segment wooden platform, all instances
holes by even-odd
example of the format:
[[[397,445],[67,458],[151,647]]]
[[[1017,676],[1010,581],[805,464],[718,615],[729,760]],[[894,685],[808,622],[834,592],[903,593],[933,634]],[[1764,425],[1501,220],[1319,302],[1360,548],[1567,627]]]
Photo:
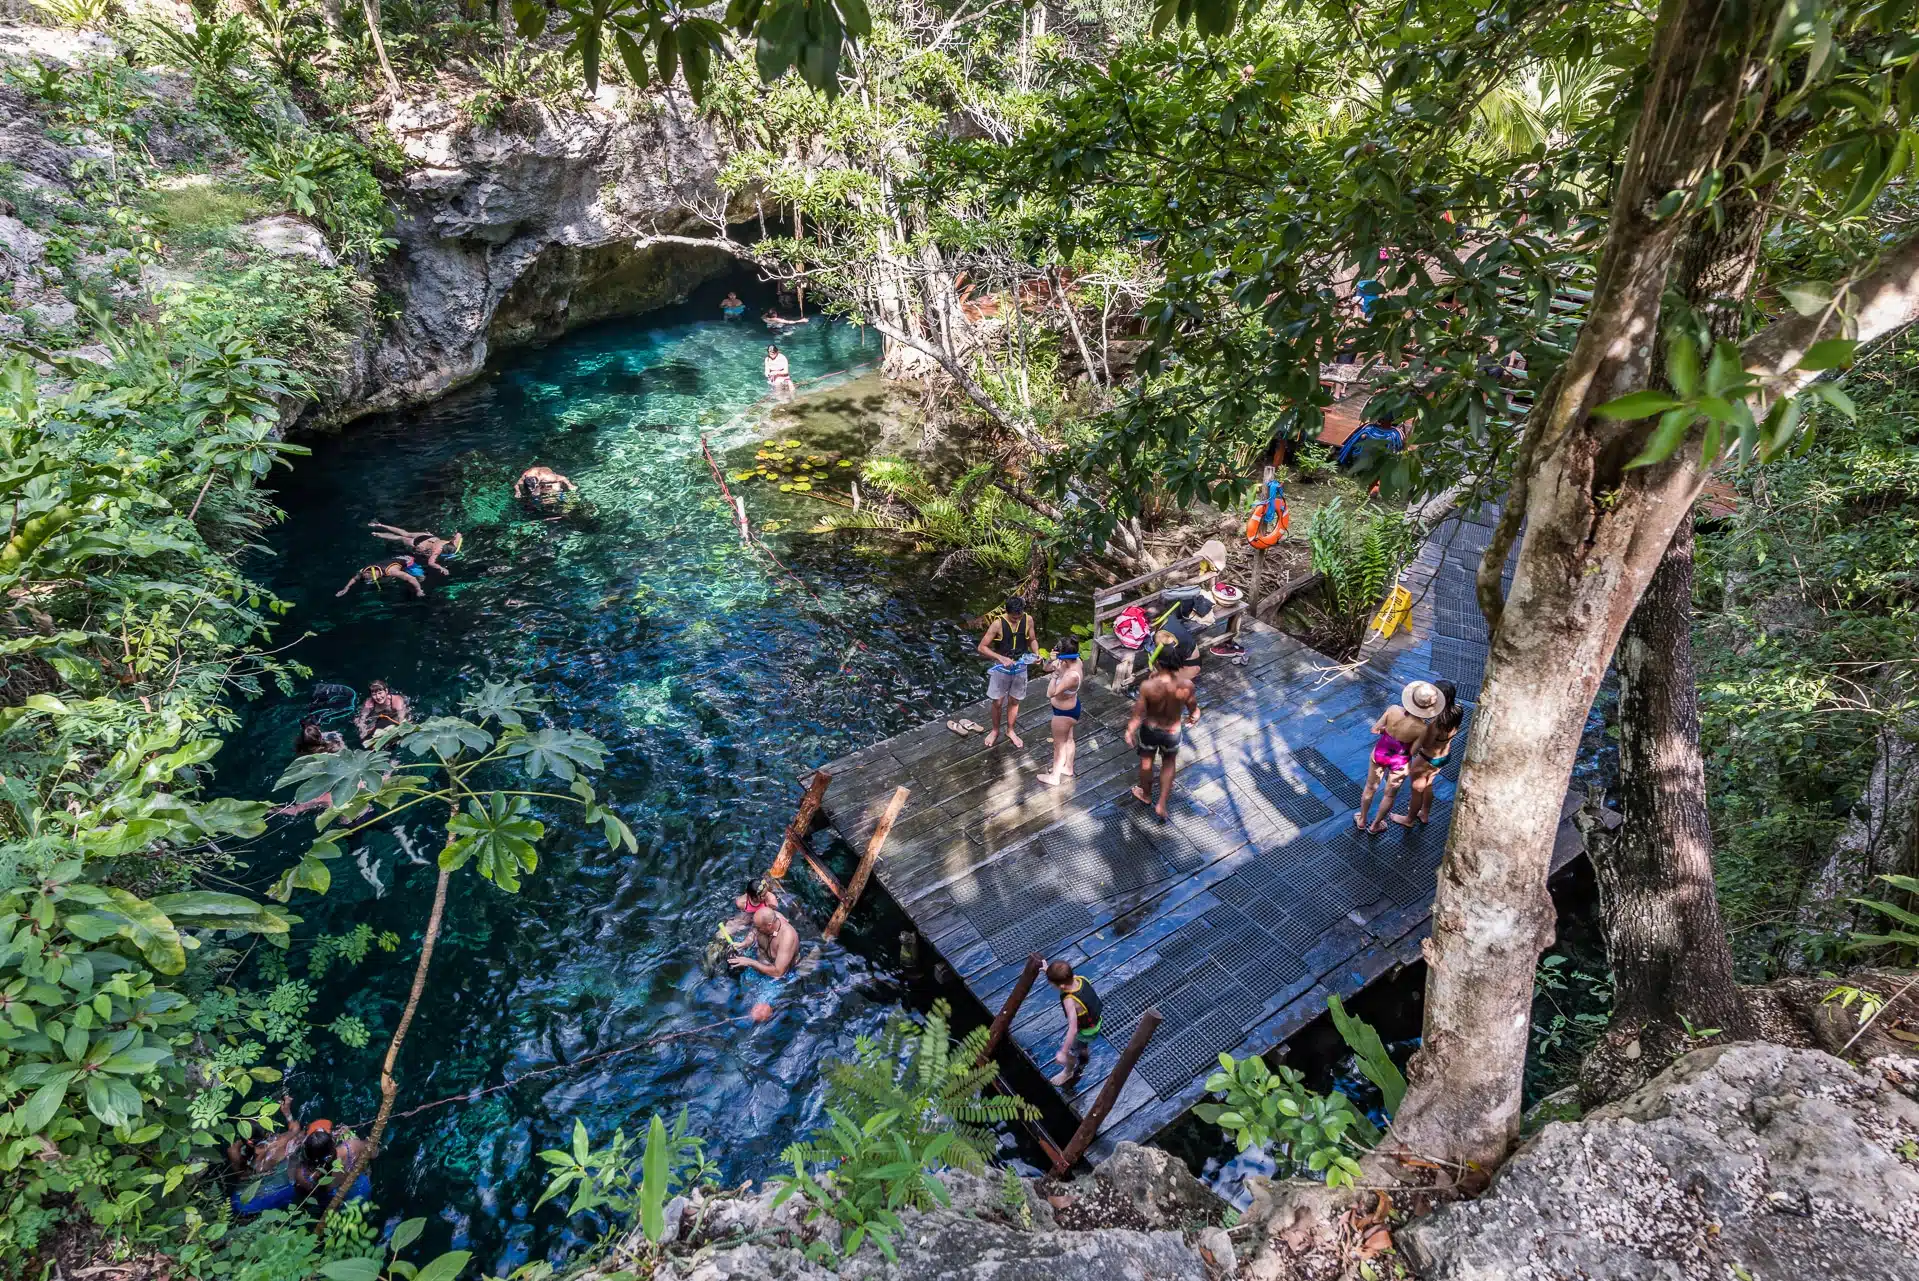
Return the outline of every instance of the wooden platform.
[[[952,735],[941,719],[831,763],[826,819],[858,849],[897,784],[913,790],[876,873],[922,934],[990,1012],[1002,1003],[1029,952],[1070,960],[1105,998],[1104,1034],[1068,1102],[1080,1113],[1090,1106],[1142,1012],[1156,1005],[1165,1019],[1089,1154],[1096,1160],[1122,1139],[1144,1140],[1197,1102],[1221,1051],[1242,1055],[1269,1050],[1325,1011],[1328,994],[1348,996],[1419,956],[1450,816],[1458,756],[1440,779],[1430,827],[1364,836],[1351,823],[1371,746],[1370,724],[1409,678],[1445,676],[1475,697],[1486,650],[1483,622],[1472,602],[1472,576],[1490,533],[1491,515],[1443,523],[1404,578],[1417,600],[1413,627],[1346,667],[1261,623],[1244,629],[1245,664],[1209,657],[1199,683],[1203,720],[1188,731],[1171,818],[1162,822],[1128,795],[1138,757],[1121,739],[1131,701],[1087,682],[1076,781],[1059,790],[1038,782],[1051,754],[1044,681],[1034,680],[1019,717],[1025,749]],[[1048,1072],[1064,1028],[1057,1000],[1042,982],[1014,1024],[1011,1041]],[[1580,853],[1577,834],[1564,824],[1555,869]],[[984,701],[953,712],[987,724]]]

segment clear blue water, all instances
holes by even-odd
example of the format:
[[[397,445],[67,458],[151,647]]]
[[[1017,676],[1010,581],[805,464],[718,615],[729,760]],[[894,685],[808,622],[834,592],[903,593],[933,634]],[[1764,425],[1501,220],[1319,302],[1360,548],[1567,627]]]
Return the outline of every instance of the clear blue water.
[[[257,572],[295,606],[280,636],[317,679],[356,686],[381,677],[414,699],[416,718],[449,711],[485,679],[529,679],[551,699],[551,721],[597,734],[612,750],[599,784],[640,838],[637,856],[618,855],[553,813],[539,871],[512,897],[467,873],[457,879],[429,990],[402,1056],[400,1109],[649,1037],[739,1017],[748,1005],[734,981],[703,976],[698,953],[741,882],[769,862],[807,769],[978,696],[981,677],[964,620],[979,615],[1005,584],[930,577],[937,558],[790,531],[769,539],[818,599],[796,589],[743,550],[697,443],[704,431],[733,471],[765,435],[856,458],[900,429],[875,381],[837,373],[878,358],[876,337],[818,322],[784,338],[796,380],[829,377],[799,413],[768,418],[760,361],[768,335],[761,323],[717,321],[720,282],[671,311],[594,328],[500,362],[482,381],[422,410],[359,423],[303,460],[279,493],[287,516]],[[826,947],[817,971],[786,989],[770,1024],[734,1024],[395,1123],[373,1178],[384,1216],[426,1215],[437,1224],[426,1245],[471,1247],[498,1274],[577,1239],[555,1205],[531,1212],[544,1183],[536,1152],[562,1142],[578,1116],[597,1140],[685,1107],[730,1180],[773,1173],[781,1149],[820,1116],[819,1063],[880,1026],[901,995],[892,939],[857,919],[844,948]],[[426,825],[370,833],[361,849],[382,890],[341,859],[328,897],[295,899],[307,935],[365,924],[400,935],[401,947],[324,976],[317,1019],[356,1013],[375,1033],[363,1051],[316,1034],[317,1055],[291,1082],[306,1115],[363,1122],[376,1110],[379,1059],[403,1002],[432,890],[432,868],[409,860],[400,836],[427,856],[436,845]],[[332,594],[381,548],[364,529],[370,519],[467,538],[450,578],[431,577],[424,599],[359,586],[342,601]],[[286,762],[305,695],[260,701],[220,764],[224,791],[263,795]],[[513,477],[534,461],[556,467],[578,482],[584,501],[572,515],[547,520],[508,497]],[[759,483],[742,487],[755,519],[802,530],[825,508]],[[311,825],[303,819],[251,855],[250,880],[267,884]]]

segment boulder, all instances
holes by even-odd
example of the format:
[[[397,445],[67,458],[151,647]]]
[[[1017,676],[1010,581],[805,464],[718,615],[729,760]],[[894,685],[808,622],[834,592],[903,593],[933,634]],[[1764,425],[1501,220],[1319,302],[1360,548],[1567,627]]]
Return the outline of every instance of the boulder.
[[[1550,1278],[1663,1281],[1744,1277],[1764,1281],[1919,1281],[1919,1105],[1880,1070],[1861,1071],[1821,1051],[1743,1042],[1693,1051],[1632,1095],[1575,1121],[1548,1124],[1509,1159],[1484,1197],[1448,1206],[1396,1234],[1425,1281],[1546,1281]]]
[[[1110,1157],[1095,1168],[1094,1175],[1139,1209],[1150,1228],[1171,1227],[1186,1230],[1217,1223],[1228,1207],[1192,1174],[1183,1161],[1161,1149],[1121,1141]]]
[[[337,259],[319,229],[302,218],[281,214],[258,219],[241,226],[240,231],[268,253],[285,257],[305,257],[329,267],[337,266]]]

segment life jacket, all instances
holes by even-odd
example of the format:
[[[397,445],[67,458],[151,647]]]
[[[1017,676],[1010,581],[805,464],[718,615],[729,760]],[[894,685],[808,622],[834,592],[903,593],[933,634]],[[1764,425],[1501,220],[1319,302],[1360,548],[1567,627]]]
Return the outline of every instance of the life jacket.
[[[1062,994],[1062,1002],[1071,1002],[1078,1006],[1080,1014],[1079,1029],[1082,1033],[1096,1031],[1101,1023],[1103,1004],[1092,983],[1083,976],[1076,976],[1073,987]]]
[[[1280,481],[1272,480],[1267,482],[1267,495],[1254,509],[1245,526],[1245,537],[1253,548],[1262,550],[1274,546],[1285,537],[1290,525],[1290,513]]]

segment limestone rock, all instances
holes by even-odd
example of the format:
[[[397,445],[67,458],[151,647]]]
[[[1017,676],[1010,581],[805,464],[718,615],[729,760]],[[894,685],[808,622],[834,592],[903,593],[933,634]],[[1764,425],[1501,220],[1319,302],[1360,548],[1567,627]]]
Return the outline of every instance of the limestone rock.
[[[1151,1227],[1193,1228],[1218,1222],[1227,1206],[1191,1173],[1182,1160],[1160,1149],[1129,1142],[1118,1143],[1112,1155],[1095,1169],[1095,1177],[1107,1183],[1114,1191],[1136,1205]]]
[[[329,267],[337,265],[337,259],[320,230],[302,218],[281,214],[258,219],[243,225],[240,231],[269,253],[281,256],[308,258]]]
[[[676,90],[662,97],[622,100],[563,115],[524,103],[497,127],[476,127],[455,104],[439,100],[402,100],[384,122],[410,161],[397,196],[396,249],[382,269],[383,286],[403,300],[402,314],[390,330],[368,346],[312,418],[316,425],[337,424],[361,413],[426,401],[479,374],[491,350],[545,340],[597,319],[645,311],[674,302],[733,262],[714,225],[728,218],[728,200],[714,182],[726,156],[709,126]]]
[[[1510,1159],[1481,1199],[1448,1206],[1396,1234],[1426,1281],[1545,1281],[1558,1278],[1602,1278],[1606,1281],[1690,1281],[1746,1275],[1757,1281],[1919,1281],[1919,1158],[1919,1104],[1876,1072],[1860,1071],[1822,1052],[1757,1042],[1705,1048],[1686,1055],[1639,1091],[1576,1122],[1549,1124]]]

